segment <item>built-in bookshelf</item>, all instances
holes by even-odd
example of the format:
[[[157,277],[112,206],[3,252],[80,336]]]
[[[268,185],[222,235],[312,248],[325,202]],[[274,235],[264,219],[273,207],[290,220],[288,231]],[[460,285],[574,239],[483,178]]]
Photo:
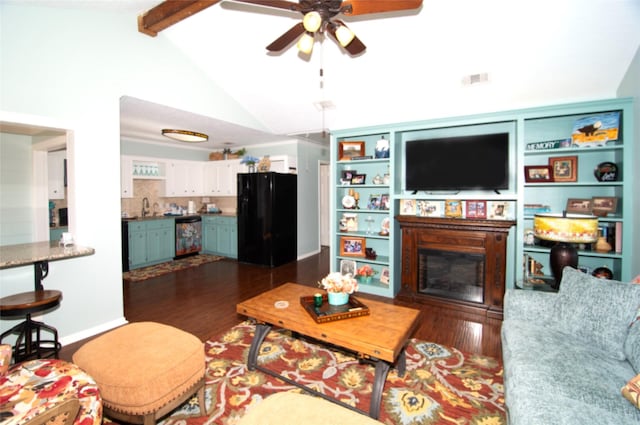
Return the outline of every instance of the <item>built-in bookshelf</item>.
[[[512,288],[522,280],[526,270],[525,258],[531,257],[540,263],[544,274],[551,275],[548,262],[549,246],[526,243],[536,209],[541,208],[554,213],[562,213],[570,199],[614,198],[617,202],[615,211],[599,218],[599,226],[611,236],[619,236],[613,243],[613,250],[605,254],[586,247],[579,252],[579,266],[587,270],[603,266],[612,270],[616,280],[629,281],[638,270],[632,263],[634,256],[633,235],[640,222],[632,210],[638,190],[635,185],[632,166],[638,155],[634,145],[633,99],[611,99],[604,100],[406,123],[402,123],[334,131],[332,135],[331,156],[332,166],[331,271],[339,271],[343,260],[355,260],[357,265],[370,264],[378,272],[370,285],[361,285],[362,292],[394,297],[402,286],[400,269],[401,259],[401,232],[395,216],[404,214],[461,219],[483,219],[483,209],[487,220],[503,219],[516,221],[508,233],[505,285]],[[490,132],[509,132],[509,188],[498,193],[491,191],[464,191],[452,193],[408,191],[404,186],[405,144],[419,138],[444,137],[487,133]],[[619,113],[618,138],[598,145],[591,144],[575,145],[567,144],[577,123],[610,112]],[[534,182],[525,180],[526,166],[549,165],[550,159],[576,157],[576,181]],[[351,237],[363,238],[367,248],[373,248],[377,254],[376,259],[347,255],[340,247]],[[608,162],[616,164],[619,172],[615,180],[601,181],[593,174],[599,165]],[[338,156],[343,142],[363,142],[363,152],[348,158]],[[383,138],[390,143],[389,158],[375,158],[376,143]],[[388,209],[369,208],[370,199],[389,194],[385,201]],[[346,181],[344,172],[366,175],[364,185]],[[358,194],[358,208],[344,208],[343,199]],[[356,217],[357,229],[344,227],[345,218]],[[495,217],[491,210],[502,204],[505,212],[502,217]],[[378,234],[385,219],[389,222],[389,235]],[[383,271],[389,276],[388,283],[379,281]],[[372,181],[377,176],[382,177],[382,183]],[[451,208],[460,209],[451,215]]]

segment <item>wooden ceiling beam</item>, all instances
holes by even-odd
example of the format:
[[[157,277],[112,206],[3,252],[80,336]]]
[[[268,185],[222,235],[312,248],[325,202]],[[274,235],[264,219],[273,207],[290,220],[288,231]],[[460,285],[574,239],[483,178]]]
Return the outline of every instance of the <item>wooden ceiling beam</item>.
[[[221,0],[166,0],[144,13],[138,16],[138,28],[139,32],[155,37],[161,31],[219,2]]]

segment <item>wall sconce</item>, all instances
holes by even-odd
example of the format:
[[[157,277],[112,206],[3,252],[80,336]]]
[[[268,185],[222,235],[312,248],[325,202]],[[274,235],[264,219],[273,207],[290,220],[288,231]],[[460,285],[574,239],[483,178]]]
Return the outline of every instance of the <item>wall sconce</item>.
[[[208,135],[202,133],[191,131],[186,130],[170,129],[162,129],[162,135],[175,140],[183,142],[195,143],[204,142],[208,140]]]
[[[570,244],[585,243],[594,243],[598,238],[598,220],[597,216],[574,214],[534,214],[534,234],[537,238],[545,240],[559,242],[550,250],[550,265],[555,281],[551,286],[555,289],[559,288],[563,270],[567,266],[577,268],[578,262],[578,254],[575,246]]]

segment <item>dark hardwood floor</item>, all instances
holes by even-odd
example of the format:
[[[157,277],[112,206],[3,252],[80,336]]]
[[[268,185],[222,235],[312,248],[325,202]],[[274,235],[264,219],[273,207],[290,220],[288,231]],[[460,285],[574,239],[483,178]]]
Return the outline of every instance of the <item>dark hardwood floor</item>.
[[[134,283],[124,283],[124,316],[129,322],[154,321],[174,326],[194,334],[205,341],[247,318],[236,313],[237,303],[286,282],[294,282],[315,287],[318,281],[329,272],[329,250],[324,247],[321,253],[300,261],[273,268],[244,264],[229,260],[224,260]],[[486,355],[501,359],[500,326],[502,321],[458,313],[450,309],[436,308],[358,293],[358,297],[364,301],[369,298],[422,309],[422,322],[413,337],[455,347],[466,352]],[[63,347],[60,358],[71,360],[71,355],[86,341],[82,341]]]

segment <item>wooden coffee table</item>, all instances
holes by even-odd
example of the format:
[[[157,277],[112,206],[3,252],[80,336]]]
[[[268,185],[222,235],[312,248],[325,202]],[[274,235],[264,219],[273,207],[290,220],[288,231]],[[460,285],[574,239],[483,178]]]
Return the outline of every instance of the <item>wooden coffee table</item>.
[[[301,296],[310,296],[319,291],[314,288],[293,283],[287,283],[238,304],[237,312],[257,320],[256,331],[250,349],[247,363],[250,370],[257,369],[321,397],[362,413],[367,413],[302,385],[258,364],[257,359],[260,346],[273,325],[355,352],[360,359],[372,362],[375,366],[375,374],[369,416],[377,419],[379,415],[382,392],[390,366],[396,366],[400,375],[404,374],[406,365],[405,346],[408,340],[419,324],[420,310],[369,300],[362,301],[370,310],[370,315],[317,324],[300,303]],[[286,301],[289,305],[284,308],[275,307],[278,301]]]

